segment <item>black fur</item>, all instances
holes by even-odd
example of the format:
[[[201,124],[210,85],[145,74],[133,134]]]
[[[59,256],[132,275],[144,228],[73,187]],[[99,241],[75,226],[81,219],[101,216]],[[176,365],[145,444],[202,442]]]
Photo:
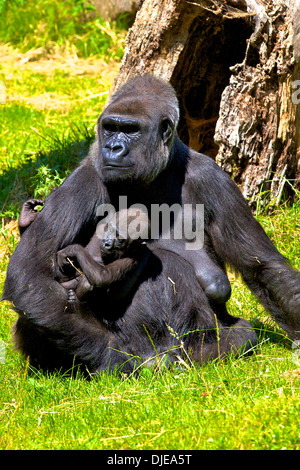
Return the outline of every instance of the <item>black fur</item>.
[[[300,338],[300,275],[276,249],[250,211],[239,190],[229,177],[209,158],[186,147],[177,137],[178,107],[173,89],[163,81],[147,76],[133,79],[118,91],[100,117],[98,124],[98,137],[86,159],[46,201],[43,209],[24,234],[9,263],[3,298],[12,301],[19,316],[15,329],[18,347],[34,361],[42,366],[55,367],[72,364],[73,356],[93,372],[122,364],[126,358],[131,359],[123,368],[131,370],[135,360],[129,355],[147,357],[154,355],[153,343],[160,354],[175,346],[179,347],[181,338],[185,349],[190,350],[197,361],[202,362],[255,343],[256,335],[247,322],[241,319],[235,319],[227,313],[224,303],[209,301],[201,286],[207,272],[217,267],[219,273],[225,273],[225,264],[231,265],[242,274],[244,280],[278,322],[293,339]],[[113,296],[95,296],[93,302],[100,312],[97,319],[91,311],[91,305],[83,303],[81,314],[69,315],[63,310],[68,296],[66,291],[54,278],[57,251],[73,243],[86,245],[94,232],[97,221],[95,208],[102,203],[112,203],[118,210],[118,199],[120,195],[128,196],[128,204],[141,203],[150,209],[150,204],[175,203],[205,204],[205,248],[198,253],[185,252],[183,241],[157,241],[150,246],[152,251],[141,283],[125,305],[114,304]],[[132,119],[137,119],[141,127],[129,138],[121,126],[131,124]],[[117,130],[110,127],[110,116],[117,116]]]

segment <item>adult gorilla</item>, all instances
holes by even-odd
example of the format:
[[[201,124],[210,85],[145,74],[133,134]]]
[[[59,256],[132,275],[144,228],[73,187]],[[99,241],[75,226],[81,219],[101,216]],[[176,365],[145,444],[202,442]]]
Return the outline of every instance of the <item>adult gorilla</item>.
[[[150,209],[150,204],[205,204],[205,247],[199,252],[184,252],[184,241],[155,242],[180,254],[193,265],[199,283],[209,292],[211,281],[219,272],[222,285],[226,285],[225,264],[233,266],[278,322],[293,339],[300,338],[300,274],[290,267],[286,259],[278,252],[256,220],[252,216],[239,190],[231,180],[211,159],[188,148],[178,138],[176,132],[179,114],[177,101],[173,87],[158,79],[148,75],[132,79],[113,95],[111,101],[98,120],[98,137],[85,160],[47,200],[43,209],[24,234],[9,263],[3,298],[11,301],[20,316],[16,326],[20,347],[26,353],[30,352],[34,342],[39,345],[39,361],[45,364],[50,355],[58,367],[63,361],[63,356],[76,357],[93,370],[104,369],[107,365],[102,359],[108,346],[121,350],[131,341],[138,354],[149,341],[148,333],[142,334],[141,317],[136,322],[134,303],[138,298],[139,305],[143,305],[149,322],[155,325],[149,335],[157,333],[154,344],[164,343],[164,332],[160,327],[160,311],[170,307],[170,292],[151,310],[150,303],[154,300],[144,293],[141,300],[138,290],[129,309],[125,312],[127,328],[122,338],[122,323],[115,325],[118,335],[113,328],[109,330],[89,315],[65,315],[64,308],[67,297],[66,290],[54,279],[56,271],[56,252],[73,243],[87,245],[95,230],[97,222],[96,209],[100,204],[111,203],[118,211],[120,195],[127,195],[129,205],[140,202]],[[194,282],[191,268],[187,262],[159,248],[157,252],[165,252],[160,259],[163,268],[155,276],[152,272],[151,283],[162,282],[161,276],[176,277],[176,272],[188,274],[189,289],[197,290],[191,306],[181,294],[181,306],[174,310],[185,317],[173,316],[170,326],[176,331],[180,322],[179,333],[183,334],[196,325],[190,320],[197,316],[197,328],[211,328],[212,311],[200,286]],[[230,327],[235,324],[222,303],[214,307],[221,326]],[[196,349],[195,358],[200,361],[199,349],[204,337],[192,335],[192,342]],[[250,338],[241,331],[240,337],[232,343],[239,346]],[[230,344],[224,339],[222,354],[231,349]],[[216,343],[216,335],[207,339],[208,344]],[[163,269],[165,262],[172,271],[172,275]],[[111,364],[121,362],[110,355]],[[134,347],[129,354],[135,354]],[[204,312],[201,320],[201,307]],[[131,321],[135,324],[130,328]]]

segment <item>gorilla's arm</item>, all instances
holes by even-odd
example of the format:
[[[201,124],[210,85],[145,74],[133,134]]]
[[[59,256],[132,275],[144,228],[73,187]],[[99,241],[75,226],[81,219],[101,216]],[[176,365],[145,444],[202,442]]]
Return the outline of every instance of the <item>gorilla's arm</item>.
[[[3,299],[12,301],[17,309],[30,313],[40,315],[47,314],[49,305],[49,296],[53,285],[59,285],[54,278],[56,268],[55,257],[57,252],[65,246],[75,243],[86,245],[95,231],[97,221],[96,212],[98,205],[104,202],[108,202],[104,187],[89,158],[66,179],[64,183],[47,197],[43,209],[23,234],[9,262],[4,289]]]
[[[226,173],[221,170],[216,163],[207,157],[197,154],[191,166],[190,178],[196,186],[203,200],[205,211],[205,226],[209,233],[217,254],[227,265],[231,265],[240,272],[245,282],[257,297],[261,300],[265,307],[274,317],[277,322],[285,329],[292,339],[300,338],[300,272],[295,271],[289,264],[287,259],[279,253],[257,220],[253,217],[247,204],[239,189]]]
[[[92,358],[92,350],[88,351],[83,340],[79,342],[79,338],[88,338],[92,347],[100,351],[106,342],[106,337],[95,326],[77,316],[65,314],[65,307],[67,300],[67,291],[54,279],[56,270],[55,261],[56,253],[63,247],[75,242],[86,245],[95,231],[97,219],[96,210],[99,204],[108,202],[107,194],[96,170],[91,162],[91,157],[88,157],[81,166],[70,175],[61,186],[46,199],[43,209],[24,233],[9,262],[2,300],[8,300],[12,302],[16,311],[25,318],[27,323],[47,333],[57,345],[58,349],[66,347],[70,356],[77,355],[88,362],[88,357]],[[31,345],[38,350],[40,345]]]

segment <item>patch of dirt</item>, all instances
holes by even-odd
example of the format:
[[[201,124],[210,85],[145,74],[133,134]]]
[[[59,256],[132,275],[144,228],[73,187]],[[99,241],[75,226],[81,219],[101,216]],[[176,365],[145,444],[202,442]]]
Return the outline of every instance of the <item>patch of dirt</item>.
[[[82,58],[78,57],[74,48],[69,47],[61,48],[55,48],[53,52],[49,53],[45,48],[40,48],[31,50],[25,53],[22,53],[15,49],[7,45],[0,45],[0,60],[2,65],[13,62],[16,67],[23,67],[39,73],[52,74],[55,68],[62,68],[66,71],[74,75],[90,75],[103,76],[106,81],[113,81],[119,69],[120,63],[112,60],[107,62],[102,59],[96,57]]]
[[[24,71],[29,70],[49,77],[53,76],[58,69],[76,77],[85,76],[96,77],[107,88],[112,84],[118,72],[120,64],[119,62],[111,60],[107,62],[97,57],[81,58],[77,56],[75,48],[68,47],[62,48],[57,47],[50,53],[43,47],[22,53],[8,45],[0,45],[0,61],[3,71],[8,75],[16,70]],[[6,96],[6,101],[13,101],[24,102],[36,109],[42,110],[47,109],[58,110],[62,112],[68,113],[72,108],[74,101],[83,101],[109,94],[109,90],[94,94],[88,90],[82,98],[72,99],[71,103],[69,98],[56,92],[46,92],[28,97],[28,96],[16,94]],[[22,77],[20,72],[20,78]]]

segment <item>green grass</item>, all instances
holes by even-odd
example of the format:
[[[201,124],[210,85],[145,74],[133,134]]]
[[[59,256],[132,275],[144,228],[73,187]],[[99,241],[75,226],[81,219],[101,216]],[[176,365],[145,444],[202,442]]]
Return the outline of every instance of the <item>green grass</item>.
[[[177,369],[160,371],[143,368],[139,378],[124,376],[120,379],[105,374],[88,381],[74,371],[70,377],[59,373],[51,375],[28,369],[26,361],[15,352],[11,343],[11,328],[17,316],[6,303],[0,303],[0,339],[6,343],[6,364],[0,364],[0,449],[7,449],[296,449],[300,449],[300,435],[298,422],[300,414],[300,362],[288,339],[238,278],[232,277],[232,295],[229,304],[231,314],[247,318],[258,331],[259,343],[252,356],[212,363],[201,368],[189,362]],[[0,296],[2,291],[7,263],[19,239],[15,218],[23,201],[34,194],[44,196],[72,170],[86,153],[89,144],[93,138],[95,122],[105,103],[106,94],[118,68],[119,60],[104,61],[101,56],[82,58],[70,48],[59,49],[47,55],[17,50],[11,45],[0,46],[0,78],[6,85],[6,103],[0,106],[0,210],[3,222],[0,231]],[[261,215],[259,220],[280,251],[300,269],[300,203],[298,198],[292,207],[282,206],[271,216]],[[24,2],[25,16],[31,12],[36,2]],[[55,2],[58,7],[66,3],[70,9],[74,2]],[[28,40],[34,34],[27,30],[24,37]],[[12,16],[10,24],[17,24]],[[12,7],[20,2],[10,2]]]
[[[80,56],[86,57],[97,54],[110,58],[121,58],[123,53],[123,45],[120,39],[124,39],[124,30],[130,20],[130,15],[125,15],[114,22],[109,22],[97,17],[95,8],[92,3],[85,0],[66,0],[62,1],[52,0],[41,0],[37,2],[22,0],[0,0],[0,41],[14,45],[24,52],[34,48],[43,48],[45,52],[50,52],[58,46],[73,45]]]
[[[17,208],[21,201],[27,199],[36,187],[36,176],[40,165],[46,166],[53,174],[57,171],[62,179],[68,170],[73,169],[87,152],[89,146],[94,138],[96,121],[105,103],[109,89],[118,67],[118,62],[112,60],[108,65],[100,58],[79,59],[66,53],[53,55],[49,58],[26,62],[21,65],[22,55],[2,45],[0,54],[5,57],[0,66],[0,79],[5,85],[6,102],[0,106],[0,214],[17,215]]]
[[[203,368],[191,367],[187,369],[160,372],[142,370],[139,380],[132,377],[120,379],[104,375],[88,382],[80,377],[69,378],[58,375],[47,376],[38,372],[27,374],[25,364],[9,350],[6,365],[1,365],[0,374],[2,388],[2,401],[0,443],[2,448],[13,449],[151,449],[299,449],[299,374],[292,371],[291,353],[281,345],[271,342],[260,345],[255,354],[250,358],[210,364]]]

